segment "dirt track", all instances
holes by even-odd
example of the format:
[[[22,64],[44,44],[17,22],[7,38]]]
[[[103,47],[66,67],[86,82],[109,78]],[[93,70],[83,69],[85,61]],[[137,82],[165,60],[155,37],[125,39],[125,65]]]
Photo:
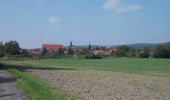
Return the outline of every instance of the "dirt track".
[[[59,88],[63,90],[68,91],[74,95],[79,97],[83,99],[84,100],[170,100],[170,79],[166,77],[161,77],[145,75],[140,75],[128,74],[111,72],[103,71],[94,71],[74,70],[29,70],[29,73],[31,73],[34,75],[39,77],[47,82],[52,86],[55,88]]]
[[[15,78],[12,78],[9,74],[9,73],[4,70],[0,70],[0,100],[26,100],[26,98],[21,92],[18,88],[17,90]]]

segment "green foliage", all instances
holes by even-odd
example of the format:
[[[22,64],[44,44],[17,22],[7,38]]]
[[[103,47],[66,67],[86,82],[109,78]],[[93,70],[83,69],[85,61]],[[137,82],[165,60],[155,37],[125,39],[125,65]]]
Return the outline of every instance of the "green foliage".
[[[4,55],[4,47],[3,42],[0,42],[0,57],[3,57]]]
[[[74,53],[73,49],[69,47],[68,50],[68,54],[70,55],[74,55]]]
[[[59,57],[65,56],[64,55],[64,49],[63,48],[59,48],[57,52],[56,51],[56,56]]]
[[[116,52],[115,55],[115,56],[120,57],[125,57],[129,54],[126,53],[128,53],[130,49],[127,45],[123,45],[123,46],[118,47]]]
[[[99,46],[96,46],[95,50],[100,50]]]
[[[158,58],[170,58],[170,43],[168,43],[164,45],[158,45],[154,50],[154,56]]]
[[[44,48],[43,48],[42,55],[43,56],[44,56],[49,52]]]
[[[35,60],[38,60],[42,57],[39,55],[33,55],[31,58]]]
[[[136,49],[132,48],[130,48],[128,53],[127,56],[130,57],[136,57]]]
[[[24,57],[28,57],[28,51],[26,49],[22,49],[21,51],[21,55]]]
[[[16,55],[20,54],[20,49],[21,49],[18,42],[16,41],[8,41],[10,42],[6,42],[4,46],[5,53],[8,55]]]
[[[144,50],[141,51],[140,57],[143,58],[149,58],[149,48],[146,47],[142,49]]]
[[[88,59],[102,59],[102,56],[100,55],[88,54],[90,55],[86,55],[85,58]]]

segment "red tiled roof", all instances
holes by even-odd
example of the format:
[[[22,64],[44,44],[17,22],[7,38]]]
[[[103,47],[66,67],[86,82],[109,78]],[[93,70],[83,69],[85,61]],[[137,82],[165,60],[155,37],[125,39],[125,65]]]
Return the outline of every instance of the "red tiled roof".
[[[40,54],[42,53],[39,51],[35,51],[33,50],[28,52],[30,56],[31,55],[35,55]]]
[[[43,49],[50,50],[54,50],[55,51],[59,49],[59,48],[63,48],[64,46],[61,44],[43,44],[42,47]]]

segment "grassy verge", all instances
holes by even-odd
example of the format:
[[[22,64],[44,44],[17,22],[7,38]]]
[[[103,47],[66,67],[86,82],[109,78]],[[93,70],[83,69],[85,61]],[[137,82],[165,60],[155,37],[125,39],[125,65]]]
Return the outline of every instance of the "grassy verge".
[[[17,85],[21,88],[22,88],[24,92],[28,98],[30,100],[72,100],[76,99],[74,98],[69,94],[60,90],[55,90],[53,89],[41,80],[36,77],[33,77],[32,75],[25,73],[22,72],[17,70],[18,69],[8,69],[8,71],[12,73],[17,79]]]

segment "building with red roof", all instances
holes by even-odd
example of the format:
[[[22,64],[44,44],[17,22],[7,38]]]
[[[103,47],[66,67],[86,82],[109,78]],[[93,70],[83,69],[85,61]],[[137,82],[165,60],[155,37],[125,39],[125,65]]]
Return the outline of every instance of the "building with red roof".
[[[95,50],[94,53],[96,55],[100,54],[104,54],[104,50]]]
[[[28,56],[39,55],[42,53],[39,51],[34,50],[30,50],[29,52],[28,50]]]
[[[43,44],[42,46],[43,50],[45,50],[49,52],[57,52],[60,48],[64,48],[65,47],[61,44]]]

